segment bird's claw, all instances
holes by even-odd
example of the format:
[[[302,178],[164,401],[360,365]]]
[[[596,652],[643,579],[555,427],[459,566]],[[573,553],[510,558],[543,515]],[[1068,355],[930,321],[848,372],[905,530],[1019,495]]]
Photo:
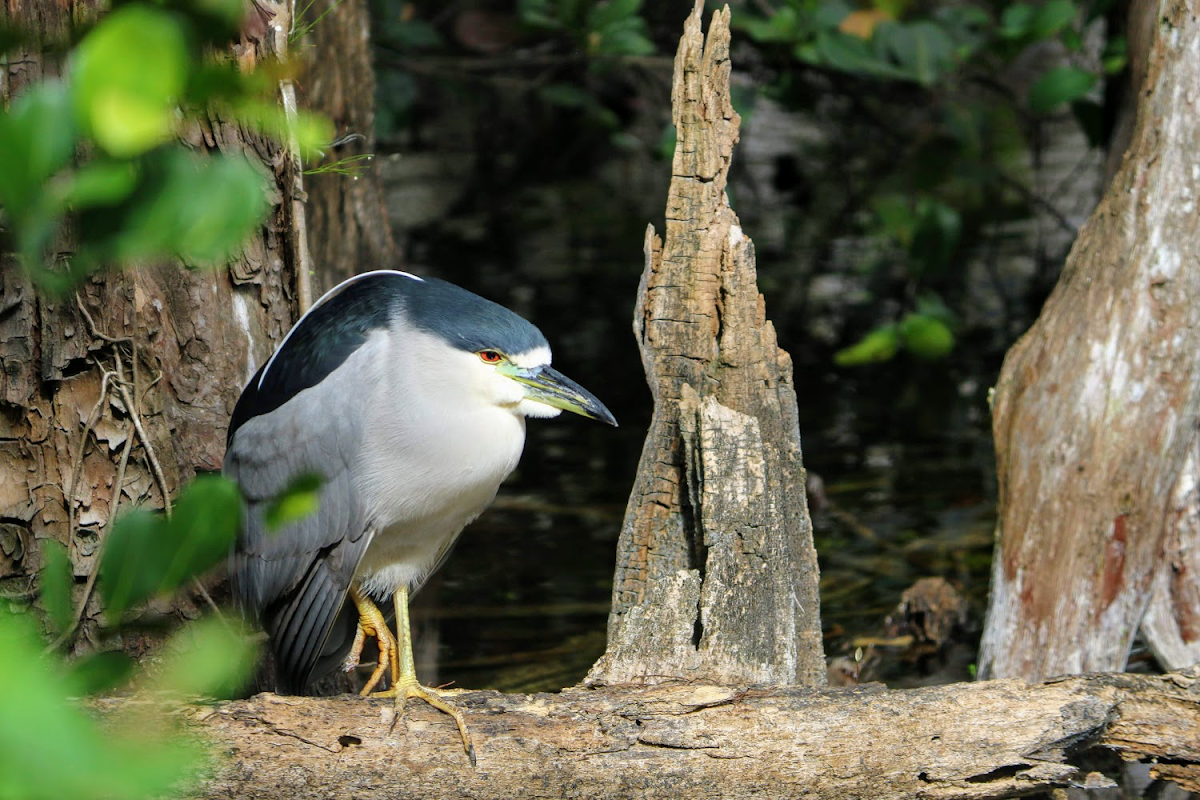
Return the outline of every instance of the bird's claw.
[[[351,650],[343,666],[348,672],[357,666],[367,637],[375,638],[379,653],[377,665],[359,695],[365,696],[370,695],[389,670],[393,684],[397,681],[399,674],[399,644],[397,638],[392,634],[382,613],[369,599],[352,589],[349,595],[359,611],[359,619]]]
[[[405,682],[402,678],[401,682],[384,691],[372,693],[371,697],[387,697],[394,698],[395,711],[391,724],[392,730],[403,713],[408,698],[419,698],[431,706],[453,718],[458,728],[464,748],[472,767],[476,767],[476,752],[462,710],[450,702],[442,698],[436,690],[421,685],[415,681]]]

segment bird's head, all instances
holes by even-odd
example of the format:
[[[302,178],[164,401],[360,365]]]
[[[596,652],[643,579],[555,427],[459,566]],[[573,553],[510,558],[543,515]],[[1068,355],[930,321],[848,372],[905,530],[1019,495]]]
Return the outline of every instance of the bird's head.
[[[451,284],[433,279],[425,279],[422,286],[414,287],[405,306],[410,323],[450,348],[450,352],[435,356],[447,366],[442,375],[451,376],[459,391],[466,390],[486,402],[500,406],[524,417],[555,417],[564,410],[616,426],[616,419],[597,397],[551,366],[551,351],[545,337],[534,325],[508,309]]]

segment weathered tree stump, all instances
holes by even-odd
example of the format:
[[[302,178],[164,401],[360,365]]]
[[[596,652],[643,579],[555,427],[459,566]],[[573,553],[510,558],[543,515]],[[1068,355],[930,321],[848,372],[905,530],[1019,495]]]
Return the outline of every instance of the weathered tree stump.
[[[649,682],[676,678],[819,685],[825,674],[819,617],[818,571],[807,507],[791,360],[779,347],[757,288],[753,246],[728,204],[725,184],[740,121],[729,100],[729,9],[714,14],[707,38],[701,33],[702,1],[687,20],[675,62],[672,107],[677,136],[664,240],[646,230],[645,263],[633,326],[656,405],[620,537],[607,651],[588,676],[591,683]]]

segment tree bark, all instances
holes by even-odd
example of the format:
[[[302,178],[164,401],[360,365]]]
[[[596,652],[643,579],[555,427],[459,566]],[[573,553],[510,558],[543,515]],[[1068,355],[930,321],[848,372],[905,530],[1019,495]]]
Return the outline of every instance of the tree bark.
[[[840,690],[683,684],[568,690],[556,695],[506,695],[494,692],[456,692],[477,744],[478,767],[469,767],[452,720],[415,700],[390,732],[391,700],[283,698],[270,695],[184,711],[226,758],[197,794],[209,798],[532,798],[729,798],[753,796],[827,798],[995,798],[1084,784],[1103,750],[1125,761],[1151,760],[1151,775],[1169,775],[1186,788],[1200,792],[1200,672],[1164,676],[1090,675],[1029,686],[1014,679],[892,692],[876,685]],[[1105,782],[1093,774],[1091,786]]]
[[[993,416],[1000,494],[998,538],[980,665],[982,677],[1022,676],[1031,679],[1052,674],[1123,668],[1162,561],[1172,495],[1191,447],[1200,409],[1200,384],[1195,355],[1200,349],[1200,218],[1195,208],[1200,178],[1194,155],[1200,151],[1200,118],[1194,113],[1200,69],[1200,22],[1188,4],[1172,1],[1159,10],[1132,142],[1121,167],[1070,253],[1061,278],[1035,325],[1009,352],[996,387]]]
[[[73,599],[79,613],[78,647],[87,648],[101,610],[91,584],[105,536],[117,511],[137,505],[160,507],[196,472],[220,469],[226,425],[239,391],[295,319],[297,274],[288,175],[291,160],[280,146],[214,115],[184,134],[185,143],[199,151],[244,152],[273,182],[272,211],[262,229],[223,270],[193,269],[170,262],[96,274],[82,284],[75,297],[54,302],[36,295],[15,259],[4,254],[0,279],[0,555],[0,593],[35,602],[35,577],[41,565],[40,542],[53,539],[67,547],[76,582]],[[37,3],[12,5],[7,20],[50,40],[64,41],[70,25],[99,13],[93,3]],[[32,49],[3,64],[3,88],[9,98],[59,68]],[[244,38],[233,50],[244,63],[278,52],[285,42],[269,26],[258,42]],[[195,617],[200,595],[185,591],[173,600],[155,600],[153,611],[184,617]],[[125,650],[140,654],[147,643],[126,636]],[[286,6],[262,2],[283,20],[286,32]],[[59,257],[69,256],[71,242],[57,242]]]
[[[331,162],[359,155],[375,154],[375,80],[369,36],[370,18],[365,0],[316,0],[304,13],[305,20],[319,20],[297,46],[307,64],[304,80],[310,108],[333,121],[336,137],[344,143],[331,150],[322,161]],[[307,175],[309,238],[317,281],[322,292],[352,275],[372,269],[396,268],[397,254],[386,212],[376,159],[372,157],[356,175],[327,173]]]
[[[607,651],[588,676],[591,683],[650,682],[678,678],[719,682],[824,683],[825,670],[821,639],[816,559],[808,513],[790,357],[779,348],[756,284],[753,244],[741,229],[724,190],[740,120],[729,100],[729,9],[715,13],[706,40],[701,31],[702,1],[687,20],[675,62],[673,109],[677,137],[664,240],[647,228],[645,263],[633,325],[656,406],[620,535]]]
[[[1200,662],[1200,437],[1196,437],[1189,446],[1184,469],[1176,485],[1168,512],[1163,556],[1154,574],[1148,605],[1141,624],[1141,632],[1160,664],[1169,669],[1179,669]]]

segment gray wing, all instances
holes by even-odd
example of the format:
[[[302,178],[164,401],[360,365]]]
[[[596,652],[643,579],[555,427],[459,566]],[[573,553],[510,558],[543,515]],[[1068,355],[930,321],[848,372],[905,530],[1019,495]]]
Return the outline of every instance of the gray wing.
[[[327,669],[338,662],[354,633],[352,607],[343,609],[353,575],[371,539],[370,520],[354,479],[353,466],[361,441],[359,398],[343,390],[346,370],[354,370],[353,356],[317,385],[306,389],[267,413],[247,419],[231,435],[223,470],[239,484],[246,502],[243,531],[231,560],[231,582],[238,601],[269,632],[276,661],[280,691],[299,693],[320,676],[315,668]],[[268,530],[263,517],[271,502],[301,475],[315,473],[322,478],[318,511],[276,530]]]

